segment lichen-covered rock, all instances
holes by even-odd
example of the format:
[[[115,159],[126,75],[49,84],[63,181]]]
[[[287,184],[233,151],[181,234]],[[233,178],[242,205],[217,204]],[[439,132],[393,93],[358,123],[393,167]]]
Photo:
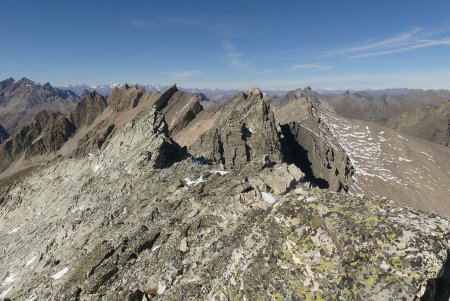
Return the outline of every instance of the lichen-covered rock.
[[[272,192],[278,195],[283,194],[287,192],[299,184],[302,179],[304,179],[304,174],[298,167],[293,164],[288,165],[283,163],[270,168],[266,168],[257,173],[259,177],[254,179],[256,181],[251,183],[261,189],[259,190]]]
[[[4,291],[13,301],[34,297],[45,300],[133,300],[137,297],[160,300],[410,300],[434,292],[430,283],[440,276],[447,261],[449,222],[435,215],[401,207],[384,198],[364,199],[299,185],[285,195],[271,195],[277,202],[268,203],[258,188],[247,184],[259,176],[252,171],[239,175],[235,170],[221,176],[212,166],[199,165],[186,159],[158,172],[137,168],[129,173],[127,167],[120,173],[105,166],[89,176],[81,171],[63,173],[62,166],[72,169],[81,162],[61,161],[61,167],[48,166],[10,191],[0,213],[2,217],[1,228],[5,229],[1,263]],[[179,178],[203,179],[194,184],[169,186]],[[53,187],[43,189],[41,184],[49,181],[49,177],[55,177]],[[65,182],[66,192],[60,193],[56,187]],[[36,214],[41,219],[38,224],[31,222]],[[245,183],[247,188],[238,190]]]
[[[201,136],[197,142],[190,147],[190,151],[197,156],[216,162],[220,162],[227,167],[242,167],[252,161],[257,161],[262,162],[271,161],[280,162],[283,157],[280,140],[273,113],[270,108],[269,99],[264,97],[259,89],[250,89],[247,93],[242,93],[234,97],[226,108],[224,108],[220,116],[216,121],[213,128]]]

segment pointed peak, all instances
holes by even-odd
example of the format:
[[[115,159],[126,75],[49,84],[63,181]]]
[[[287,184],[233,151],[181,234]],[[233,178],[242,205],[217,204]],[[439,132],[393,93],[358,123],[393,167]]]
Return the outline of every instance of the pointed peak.
[[[256,87],[253,87],[248,90],[246,94],[250,97],[255,96],[262,99],[263,95],[260,89]]]
[[[0,82],[0,89],[2,89],[14,83],[16,81],[11,77],[5,80],[1,81]]]
[[[35,82],[25,77],[22,78],[17,82],[22,83],[33,83]]]

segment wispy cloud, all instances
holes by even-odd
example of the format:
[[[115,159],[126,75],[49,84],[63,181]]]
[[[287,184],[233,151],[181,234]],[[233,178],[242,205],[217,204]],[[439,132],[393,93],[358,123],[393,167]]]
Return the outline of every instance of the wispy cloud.
[[[291,70],[296,70],[305,69],[315,71],[322,71],[332,69],[332,66],[323,64],[300,64],[292,66]]]
[[[170,77],[176,79],[185,79],[193,77],[197,75],[201,75],[203,73],[199,70],[180,70],[182,71],[177,71],[163,72],[162,74]]]
[[[405,32],[399,33],[393,36],[382,39],[369,41],[370,42],[361,43],[352,46],[333,49],[322,51],[321,54],[332,56],[341,56],[347,58],[360,58],[380,56],[385,55],[402,53],[415,50],[420,49],[438,46],[450,45],[450,37],[436,38],[424,38],[424,36],[429,35],[421,28],[417,27]]]
[[[247,61],[243,60],[242,55],[241,53],[237,51],[233,43],[229,40],[223,40],[222,43],[222,48],[224,49],[225,53],[225,58],[226,58],[229,65],[237,69],[244,69],[248,67],[250,63]]]

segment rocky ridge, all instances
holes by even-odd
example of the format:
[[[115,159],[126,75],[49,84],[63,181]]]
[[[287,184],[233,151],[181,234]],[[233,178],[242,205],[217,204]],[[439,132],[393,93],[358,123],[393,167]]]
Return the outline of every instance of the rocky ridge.
[[[283,106],[276,111],[277,120],[281,123],[282,132],[292,151],[290,155],[289,161],[294,162],[304,170],[307,175],[307,179],[312,182],[323,188],[327,188],[333,191],[348,191],[353,182],[352,177],[354,169],[344,148],[340,145],[340,141],[333,137],[332,133],[329,127],[322,118],[320,113],[317,108],[321,106],[315,97],[311,99],[309,95],[316,95],[311,93],[303,94]]]
[[[4,144],[0,148],[0,155],[3,159],[0,165],[0,171],[4,171],[14,164],[10,173],[14,172],[16,165],[23,169],[32,164],[43,162],[59,154],[67,155],[84,156],[101,149],[116,130],[120,128],[139,113],[153,105],[157,106],[166,119],[170,119],[169,130],[172,134],[184,128],[202,109],[198,97],[178,90],[175,85],[164,92],[148,92],[141,88],[125,85],[121,88],[118,88],[107,98],[95,92],[90,93],[77,103],[73,111],[67,117],[58,112],[43,111],[37,114],[31,122],[23,127]],[[51,118],[46,116],[52,114]]]
[[[449,281],[446,277],[450,227],[449,221],[437,215],[401,206],[385,198],[365,198],[313,188],[305,179],[305,175],[296,165],[284,163],[285,141],[274,120],[269,101],[255,88],[239,96],[226,107],[210,131],[206,132],[200,142],[187,153],[169,137],[169,128],[158,106],[146,108],[116,131],[100,151],[87,156],[57,158],[40,168],[20,183],[10,187],[0,195],[0,229],[3,243],[0,247],[0,277],[3,281],[0,297],[12,300],[279,300],[432,300],[448,297]],[[256,134],[250,137],[244,135],[250,127]],[[250,156],[245,156],[247,144],[251,149]],[[221,147],[216,148],[219,134]]]
[[[232,98],[229,104],[222,111],[220,116],[216,121],[212,129],[201,135],[197,142],[190,147],[190,151],[202,158],[213,162],[220,163],[226,167],[239,167],[257,159],[265,163],[272,161],[281,161],[283,157],[283,152],[280,141],[280,135],[277,129],[274,115],[270,108],[269,99],[263,96],[259,89],[252,89],[246,93],[242,93]]]

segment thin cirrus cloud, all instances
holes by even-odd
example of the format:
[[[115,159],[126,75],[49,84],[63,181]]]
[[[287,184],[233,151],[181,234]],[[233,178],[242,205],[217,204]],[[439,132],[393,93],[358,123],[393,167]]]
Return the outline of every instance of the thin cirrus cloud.
[[[186,79],[199,75],[200,75],[203,73],[199,70],[183,70],[179,71],[176,71],[164,72],[161,74],[168,76],[172,78],[179,79]]]
[[[229,65],[237,69],[243,69],[247,68],[250,64],[250,62],[244,60],[241,53],[237,51],[233,43],[229,40],[223,40],[222,43],[222,47],[225,52],[225,57]]]
[[[303,69],[303,70],[322,71],[332,69],[332,66],[323,64],[297,64],[299,65],[295,65],[290,69],[295,70],[299,70]]]
[[[428,34],[423,30],[425,29],[417,27],[419,28],[414,28],[408,31],[399,33],[393,36],[382,39],[359,44],[354,46],[339,48],[323,51],[320,54],[331,56],[339,56],[350,59],[357,58],[365,58],[402,53],[430,47],[450,45],[450,37],[436,38],[423,38]]]

